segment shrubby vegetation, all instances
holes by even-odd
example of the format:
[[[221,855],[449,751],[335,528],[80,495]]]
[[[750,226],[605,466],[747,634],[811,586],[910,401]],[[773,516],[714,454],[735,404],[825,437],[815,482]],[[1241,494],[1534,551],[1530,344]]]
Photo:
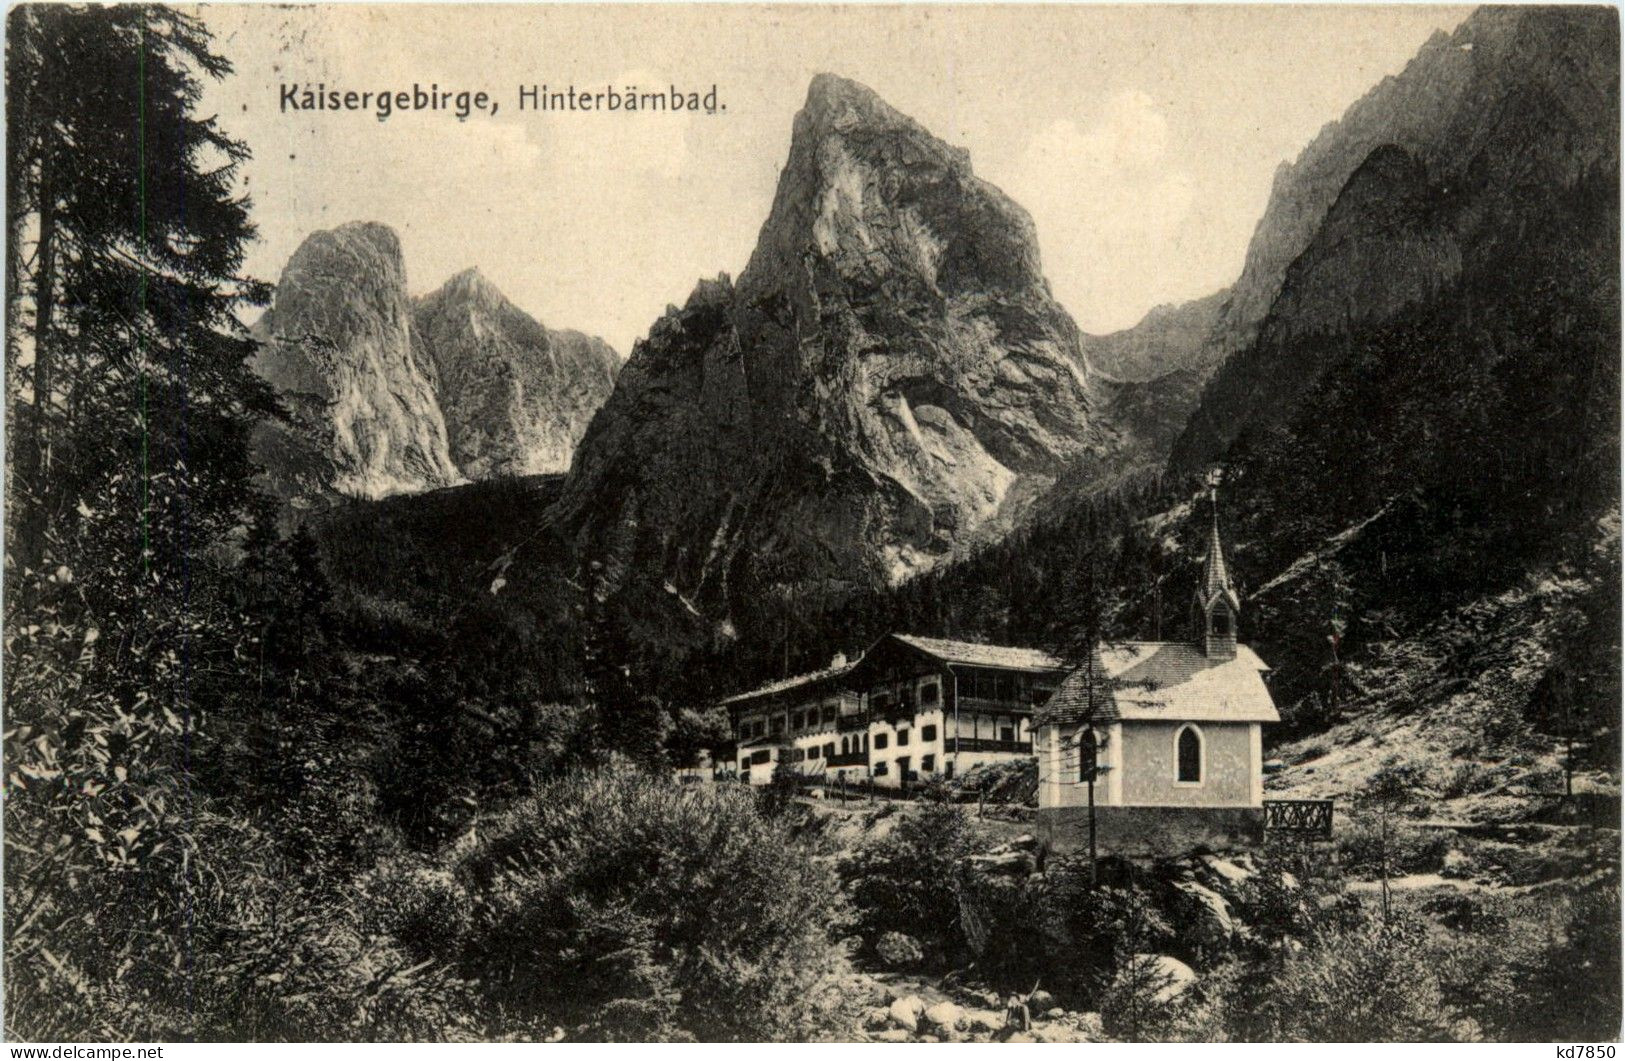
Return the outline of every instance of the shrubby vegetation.
[[[754,792],[727,786],[681,786],[622,764],[553,781],[481,827],[479,839],[451,861],[452,874],[471,904],[468,928],[451,951],[466,974],[479,978],[487,1003],[524,1025],[560,1024],[574,1037],[628,1039],[695,1037],[708,1040],[798,1037],[811,1026],[816,989],[832,969],[842,909],[832,873],[791,837],[783,822],[764,813]]]
[[[973,849],[964,813],[956,806],[940,802],[927,804],[919,814],[902,817],[885,838],[858,847],[840,862],[840,875],[853,906],[854,929],[871,953],[886,932],[909,935],[920,945],[929,968],[950,969],[963,959],[966,946],[960,924],[958,876],[960,860]]]

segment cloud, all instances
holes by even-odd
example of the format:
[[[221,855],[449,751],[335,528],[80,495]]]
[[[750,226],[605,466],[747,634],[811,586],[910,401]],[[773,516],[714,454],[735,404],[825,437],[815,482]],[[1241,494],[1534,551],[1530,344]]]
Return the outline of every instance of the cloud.
[[[1192,288],[1186,265],[1196,187],[1193,176],[1174,156],[1169,122],[1146,92],[1125,89],[1103,100],[1081,121],[1058,119],[1042,127],[1031,137],[1000,182],[1007,192],[1031,212],[1038,228],[1047,273],[1060,299],[1086,329],[1100,331],[1129,326],[1155,303],[1204,293]]]

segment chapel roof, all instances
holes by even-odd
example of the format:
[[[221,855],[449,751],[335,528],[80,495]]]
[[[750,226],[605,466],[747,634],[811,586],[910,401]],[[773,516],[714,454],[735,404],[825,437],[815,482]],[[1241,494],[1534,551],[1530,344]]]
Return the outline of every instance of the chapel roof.
[[[1209,657],[1199,645],[1188,642],[1154,642],[1137,641],[1102,644],[1096,662],[1096,722],[1160,720],[1175,721],[1276,722],[1281,720],[1263,678],[1269,669],[1249,646],[1239,645],[1233,658]],[[1036,725],[1081,722],[1089,712],[1088,681],[1083,667],[1070,672],[1040,711]]]

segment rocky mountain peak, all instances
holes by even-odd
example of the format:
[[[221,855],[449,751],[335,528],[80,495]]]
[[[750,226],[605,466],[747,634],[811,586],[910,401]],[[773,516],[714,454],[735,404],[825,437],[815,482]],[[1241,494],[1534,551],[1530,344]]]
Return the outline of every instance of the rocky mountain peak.
[[[587,549],[626,541],[665,582],[696,598],[728,597],[738,584],[896,579],[927,568],[1007,524],[1074,459],[1102,446],[1076,326],[1051,296],[1040,270],[1034,228],[1027,213],[971,171],[970,159],[854,81],[820,74],[795,119],[788,156],[756,248],[736,284],[703,280],[682,309],[668,312],[635,349],[613,395],[584,440],[558,513]]]
[[[517,307],[475,267],[459,272],[431,294],[416,300],[413,319],[415,340],[433,380],[447,424],[451,456],[463,473],[471,478],[561,472],[568,469],[573,452],[590,419],[610,392],[621,359],[603,340],[577,332],[550,330]]]
[[[424,300],[441,299],[454,299],[469,304],[492,308],[507,304],[506,296],[475,266],[464,269],[447,280],[439,289],[424,297]]]
[[[974,177],[968,153],[944,142],[861,84],[828,73],[816,77],[795,120],[789,154],[770,215],[762,227],[757,249],[739,282],[747,292],[773,286],[774,278],[794,269],[804,253],[814,253],[848,276],[860,276],[880,270],[908,275],[924,289],[939,293],[960,289],[1044,285],[1031,217],[995,187]]]
[[[265,424],[255,435],[256,453],[276,493],[300,504],[337,495],[370,498],[421,491],[462,481],[448,454],[445,425],[429,382],[413,353],[405,268],[399,238],[388,226],[370,222],[353,222],[307,236],[285,267],[271,306],[255,329],[264,342],[255,360],[256,370],[277,388],[290,412],[290,424]]]
[[[891,106],[870,88],[856,81],[830,73],[819,73],[810,84],[805,101],[793,124],[793,144],[810,145],[827,136],[869,136],[891,132],[915,136],[957,164],[969,167],[969,155],[963,149],[953,148],[939,141],[917,122]],[[792,163],[797,153],[793,145],[791,155]]]

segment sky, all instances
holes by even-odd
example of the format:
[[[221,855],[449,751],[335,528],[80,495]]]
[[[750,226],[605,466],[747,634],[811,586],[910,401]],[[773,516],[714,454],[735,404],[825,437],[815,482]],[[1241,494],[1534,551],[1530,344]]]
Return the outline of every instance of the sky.
[[[765,219],[808,82],[823,70],[859,80],[944,140],[969,150],[973,168],[1033,214],[1046,274],[1056,296],[1086,332],[1130,327],[1154,306],[1205,296],[1236,279],[1277,169],[1383,77],[1398,72],[1433,32],[1455,28],[1471,8],[1435,6],[882,6],[668,5],[612,7],[572,5],[206,6],[197,8],[235,72],[207,88],[202,107],[254,152],[242,175],[260,232],[247,261],[249,274],[272,281],[307,234],[353,220],[383,221],[401,234],[410,291],[423,294],[472,265],[543,324],[602,335],[625,356],[669,304],[681,304],[700,278],[742,271]],[[718,86],[718,114],[522,113],[519,87]],[[293,83],[356,91],[423,87],[490,92],[498,111],[460,121],[446,113],[285,112],[278,89]]]

